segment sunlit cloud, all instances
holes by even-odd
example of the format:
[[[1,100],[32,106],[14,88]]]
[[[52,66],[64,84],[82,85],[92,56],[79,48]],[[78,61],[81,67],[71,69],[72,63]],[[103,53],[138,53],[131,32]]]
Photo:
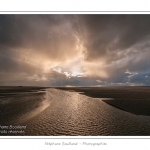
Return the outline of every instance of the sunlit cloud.
[[[149,68],[150,60],[149,58],[150,54],[150,19],[149,15],[101,15],[103,14],[95,15],[54,15],[50,14],[48,15],[0,15],[0,85],[21,85],[56,86],[127,86],[146,85],[150,85],[150,66]]]
[[[65,75],[70,78],[71,74],[72,73],[64,72]]]
[[[71,74],[71,76],[83,76],[83,73],[77,72],[78,71],[73,71]]]
[[[59,73],[61,73],[61,68],[54,68],[53,70]]]

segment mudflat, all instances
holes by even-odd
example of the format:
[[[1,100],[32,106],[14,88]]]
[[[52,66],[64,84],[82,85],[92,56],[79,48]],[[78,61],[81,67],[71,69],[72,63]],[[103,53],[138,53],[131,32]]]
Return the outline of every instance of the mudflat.
[[[106,135],[135,135],[150,135],[150,116],[144,115],[138,115],[134,113],[131,113],[127,110],[125,111],[130,102],[130,107],[132,106],[131,101],[135,101],[138,105],[141,101],[144,108],[145,107],[142,101],[143,100],[149,103],[149,87],[117,87],[87,88],[52,88],[28,87],[12,87],[16,90],[7,89],[7,93],[2,87],[0,98],[0,135],[18,136],[27,135],[27,136],[42,135],[52,136],[56,135],[80,135],[84,136],[89,135],[93,136],[97,135],[99,136]],[[123,108],[118,108],[115,103],[117,101],[123,101],[127,104]],[[114,106],[113,106],[107,103],[112,101]],[[145,105],[148,107],[148,104]]]
[[[17,87],[10,86],[6,87],[0,87],[0,125],[13,124],[17,123],[23,119],[28,118],[33,115],[33,112],[39,108],[43,107],[43,103],[44,103],[46,99],[45,94],[45,89],[40,87]]]
[[[137,86],[131,87],[127,86],[129,87],[83,87],[85,88],[80,87],[76,88],[78,87],[61,88],[61,89],[66,90],[80,92],[80,94],[83,94],[93,98],[112,98],[110,99],[103,100],[104,102],[117,108],[137,115],[145,115],[150,116],[150,87]]]

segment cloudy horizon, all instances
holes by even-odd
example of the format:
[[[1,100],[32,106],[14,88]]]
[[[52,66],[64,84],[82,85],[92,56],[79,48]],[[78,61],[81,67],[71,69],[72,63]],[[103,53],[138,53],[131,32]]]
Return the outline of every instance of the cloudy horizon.
[[[114,14],[106,15],[99,14],[95,15],[64,15],[62,14],[58,15],[54,14],[32,15],[1,15],[0,16],[0,86],[8,85],[15,86],[83,86],[149,86],[150,84],[150,36],[150,15],[112,15]]]

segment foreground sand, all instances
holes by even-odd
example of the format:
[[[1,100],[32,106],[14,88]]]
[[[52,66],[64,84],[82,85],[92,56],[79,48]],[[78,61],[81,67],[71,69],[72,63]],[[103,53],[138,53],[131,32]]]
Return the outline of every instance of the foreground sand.
[[[26,134],[31,135],[150,135],[150,127],[149,129],[150,121],[150,117],[138,116],[118,109],[106,104],[99,98],[93,99],[89,97],[79,94],[75,92],[69,92],[49,89],[48,92],[49,92],[53,98],[49,107],[38,116],[34,118],[31,122],[28,123],[28,129]]]
[[[40,96],[40,98],[36,95],[34,95],[38,103],[38,108],[42,108],[46,105],[42,111],[37,112],[29,118],[25,116],[30,116],[34,111],[33,107],[31,107],[34,103],[32,100],[32,104],[27,102],[23,109],[29,109],[26,111],[21,111],[25,115],[20,115],[22,119],[18,119],[19,113],[14,114],[14,119],[6,120],[5,119],[1,120],[1,124],[6,125],[12,124],[17,125],[26,126],[24,133],[16,134],[0,134],[3,135],[150,135],[150,116],[141,116],[130,113],[119,109],[105,103],[106,99],[102,98],[93,98],[82,95],[77,92],[72,92],[56,89],[47,89],[47,91]],[[12,105],[14,110],[16,102]],[[40,100],[43,101],[42,102],[46,100],[46,103],[41,103]]]

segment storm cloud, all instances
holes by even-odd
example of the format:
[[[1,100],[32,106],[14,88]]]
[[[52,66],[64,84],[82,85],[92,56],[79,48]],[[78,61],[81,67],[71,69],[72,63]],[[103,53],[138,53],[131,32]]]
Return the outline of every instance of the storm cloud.
[[[50,86],[92,86],[115,85],[150,85],[150,66],[149,68],[150,60],[150,15],[115,15],[111,14],[107,15],[102,14],[90,15],[87,14],[83,15],[59,15],[53,14],[33,15],[0,15],[0,85],[27,85]]]

